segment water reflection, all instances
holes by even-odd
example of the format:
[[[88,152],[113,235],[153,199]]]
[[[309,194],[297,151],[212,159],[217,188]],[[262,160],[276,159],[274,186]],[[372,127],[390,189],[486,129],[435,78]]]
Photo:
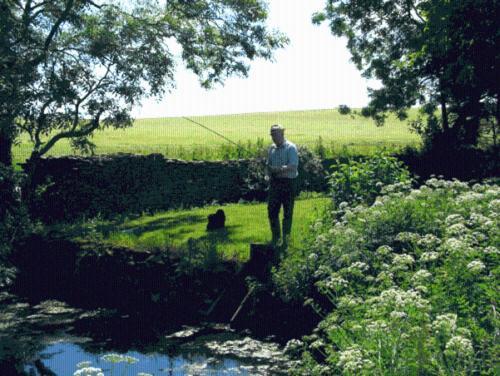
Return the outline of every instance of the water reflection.
[[[56,300],[50,300],[33,303],[22,302],[16,296],[0,293],[0,362],[1,376],[12,375],[49,376],[73,376],[77,370],[77,364],[88,361],[92,367],[100,368],[104,376],[131,375],[200,375],[284,375],[292,364],[283,354],[279,345],[271,341],[255,339],[234,331],[224,325],[206,324],[195,326],[171,326],[169,317],[160,318],[140,316],[132,317],[108,310],[84,310],[75,308]],[[102,358],[111,353],[130,357],[138,361],[112,363]]]
[[[40,354],[40,360],[43,366],[33,364],[27,365],[25,371],[31,376],[42,376],[51,372],[55,375],[73,375],[78,370],[77,365],[82,362],[88,362],[88,366],[101,369],[104,375],[137,375],[142,373],[146,375],[233,375],[259,375],[282,374],[283,366],[278,364],[284,359],[265,357],[255,358],[249,353],[245,354],[241,353],[241,349],[231,347],[235,345],[254,342],[252,348],[259,347],[261,352],[272,354],[276,349],[274,344],[267,344],[247,338],[236,340],[235,339],[226,341],[223,335],[220,339],[213,336],[180,345],[178,355],[170,355],[159,353],[145,354],[133,351],[124,354],[137,361],[112,363],[103,359],[102,354],[93,354],[85,351],[81,345],[65,342],[55,343],[47,346]],[[229,355],[232,350],[243,355],[243,359]],[[211,350],[204,345],[209,344]],[[219,345],[221,351],[218,351],[217,344]],[[91,375],[97,376],[97,372]],[[226,355],[221,357],[221,353]]]

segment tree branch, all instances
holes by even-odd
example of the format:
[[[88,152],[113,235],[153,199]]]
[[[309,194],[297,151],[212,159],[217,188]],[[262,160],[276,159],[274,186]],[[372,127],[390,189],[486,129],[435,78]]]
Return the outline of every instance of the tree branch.
[[[421,22],[423,24],[427,23],[426,22],[421,16],[418,11],[417,8],[416,8],[414,3],[412,1],[411,5],[412,9],[417,17]]]
[[[100,118],[105,109],[101,109],[87,127],[84,128],[78,131],[73,130],[59,133],[51,138],[45,145],[37,154],[38,157],[40,157],[47,153],[54,145],[56,143],[60,140],[66,138],[75,138],[87,136],[89,135],[99,127],[100,123]]]
[[[58,30],[60,26],[69,14],[74,4],[74,0],[68,0],[68,3],[66,4],[66,8],[63,13],[57,20],[55,24],[54,24],[45,41],[44,46],[44,54],[48,49],[48,48]]]
[[[37,149],[41,146],[40,134],[43,128],[43,124],[41,124],[45,122],[45,111],[48,106],[54,101],[51,97],[49,100],[48,100],[43,104],[36,122],[36,129],[34,137],[35,146],[33,147]]]

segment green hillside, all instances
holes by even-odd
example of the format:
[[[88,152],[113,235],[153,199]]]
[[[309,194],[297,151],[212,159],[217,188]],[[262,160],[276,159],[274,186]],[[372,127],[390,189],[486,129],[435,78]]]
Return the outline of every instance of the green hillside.
[[[418,144],[419,140],[418,136],[410,131],[406,121],[402,122],[391,116],[384,127],[377,127],[372,120],[361,117],[340,115],[336,109],[300,111],[259,113],[194,117],[192,119],[210,128],[235,142],[250,143],[255,144],[259,138],[267,145],[270,141],[268,134],[269,127],[274,123],[280,123],[287,128],[287,137],[295,143],[314,147],[320,137],[326,146],[339,150],[344,146],[357,153],[370,153],[374,148],[382,146],[395,147]],[[123,130],[107,130],[96,133],[92,141],[97,145],[96,153],[101,154],[122,152],[143,154],[161,153],[167,157],[193,159],[193,150],[198,150],[199,157],[207,159],[224,159],[220,149],[233,146],[228,141],[181,117],[169,118],[137,119],[133,127]],[[28,137],[23,137],[20,144],[14,148],[15,163],[25,160],[31,149]],[[68,142],[60,141],[48,155],[62,155],[73,154]],[[410,118],[416,116],[416,111],[412,111]]]

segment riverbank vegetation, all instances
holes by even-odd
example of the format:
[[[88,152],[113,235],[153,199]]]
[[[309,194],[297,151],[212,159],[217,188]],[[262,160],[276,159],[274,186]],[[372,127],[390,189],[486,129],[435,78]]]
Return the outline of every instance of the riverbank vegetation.
[[[498,182],[468,183],[431,178],[418,189],[403,181],[382,187],[379,196],[372,201],[352,200],[337,202],[333,209],[318,218],[303,252],[285,260],[274,274],[275,284],[282,297],[289,301],[301,301],[312,306],[323,320],[312,334],[290,344],[290,349],[300,353],[304,365],[296,374],[324,375],[337,374],[353,375],[448,374],[495,374],[498,356],[498,293],[500,229],[498,214],[500,210],[500,193]]]

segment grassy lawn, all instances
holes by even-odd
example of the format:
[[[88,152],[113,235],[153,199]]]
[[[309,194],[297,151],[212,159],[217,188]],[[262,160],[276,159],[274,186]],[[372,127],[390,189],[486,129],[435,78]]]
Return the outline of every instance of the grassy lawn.
[[[205,231],[208,214],[214,213],[221,206],[209,206],[185,210],[174,210],[152,215],[146,215],[130,220],[125,219],[113,223],[107,222],[98,222],[94,228],[87,223],[84,227],[69,229],[65,226],[63,230],[77,238],[89,238],[89,227],[102,235],[107,242],[140,250],[156,247],[164,247],[168,245],[185,245],[189,238],[214,242],[217,246],[217,250],[226,257],[234,257],[243,260],[249,256],[249,243],[261,243],[270,241],[271,236],[267,216],[267,208],[265,203],[243,203],[241,204],[230,204],[222,206],[226,216],[226,229],[209,233]],[[294,218],[291,243],[290,247],[295,249],[301,246],[304,234],[313,220],[318,217],[318,213],[330,202],[328,197],[316,197],[314,198],[301,198],[296,201],[294,212]]]
[[[340,115],[336,109],[324,110],[299,111],[192,117],[192,119],[220,133],[234,142],[255,143],[259,138],[263,140],[265,145],[269,144],[269,126],[274,123],[282,123],[287,129],[287,137],[295,143],[312,147],[320,136],[326,145],[331,146],[340,151],[344,145],[354,152],[366,154],[381,146],[396,147],[419,144],[418,135],[410,132],[406,121],[402,122],[390,115],[384,127],[376,127],[373,121],[359,116],[354,117]],[[160,153],[168,157],[190,159],[189,151],[195,149],[216,149],[224,145],[231,146],[228,142],[212,133],[182,118],[137,119],[133,127],[123,130],[107,130],[96,133],[92,140],[97,146],[96,153],[115,153],[119,152],[145,154]],[[14,148],[15,163],[25,161],[31,149],[30,141],[25,134],[21,139],[21,143]],[[51,150],[50,155],[65,155],[73,153],[66,141],[61,141]],[[220,159],[220,153],[205,152],[203,156],[207,159]],[[410,118],[416,117],[416,109],[410,112]]]

